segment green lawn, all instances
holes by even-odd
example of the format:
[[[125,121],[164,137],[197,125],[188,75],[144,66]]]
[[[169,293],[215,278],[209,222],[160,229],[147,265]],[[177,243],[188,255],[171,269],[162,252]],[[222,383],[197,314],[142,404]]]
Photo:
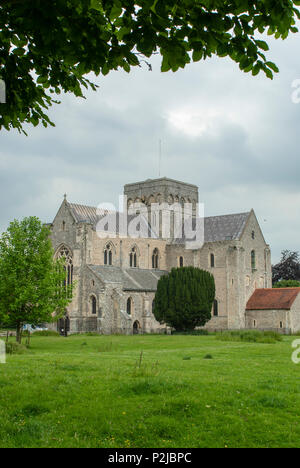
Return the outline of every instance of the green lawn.
[[[176,447],[180,448],[209,447],[300,447],[300,366],[291,362],[291,337],[285,337],[282,342],[274,344],[236,343],[219,341],[213,336],[81,336],[65,337],[33,337],[30,350],[25,354],[8,356],[6,365],[0,365],[0,447]],[[203,359],[209,353],[214,359]],[[138,363],[143,350],[141,365]]]

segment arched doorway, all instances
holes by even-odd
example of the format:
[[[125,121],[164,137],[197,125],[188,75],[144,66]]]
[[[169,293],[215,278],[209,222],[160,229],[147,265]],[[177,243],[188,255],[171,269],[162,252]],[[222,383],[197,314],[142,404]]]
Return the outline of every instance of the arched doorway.
[[[141,327],[139,322],[137,321],[135,321],[133,325],[133,334],[139,334],[140,332]]]
[[[70,320],[68,316],[67,316],[60,318],[57,324],[57,329],[61,336],[68,336],[68,332],[70,331]]]

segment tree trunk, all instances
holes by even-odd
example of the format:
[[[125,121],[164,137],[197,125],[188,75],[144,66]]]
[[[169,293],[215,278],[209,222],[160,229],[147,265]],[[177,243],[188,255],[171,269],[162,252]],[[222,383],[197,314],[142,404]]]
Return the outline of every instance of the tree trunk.
[[[17,343],[21,344],[21,334],[22,336],[21,329],[21,323],[17,323],[16,330],[16,339]]]
[[[29,349],[30,345],[30,340],[31,334],[29,330],[28,329],[27,342],[27,346]]]

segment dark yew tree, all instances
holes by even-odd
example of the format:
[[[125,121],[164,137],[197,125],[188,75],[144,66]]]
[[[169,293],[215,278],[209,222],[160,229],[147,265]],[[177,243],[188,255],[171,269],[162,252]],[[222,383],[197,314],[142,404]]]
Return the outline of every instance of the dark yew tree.
[[[291,33],[297,32],[296,21],[300,16],[298,8],[299,1],[283,0],[135,0],[0,0],[0,78],[5,81],[7,90],[6,104],[0,104],[0,128],[22,130],[24,123],[53,125],[47,114],[47,109],[58,100],[52,97],[66,91],[83,98],[83,88],[96,88],[87,77],[90,72],[105,75],[112,70],[123,69],[129,73],[132,66],[139,66],[157,52],[162,58],[161,70],[175,72],[190,62],[202,60],[213,56],[228,57],[238,64],[241,70],[256,75],[262,71],[271,79],[278,68],[264,54],[270,49],[261,34],[265,33],[276,38],[285,39]]]
[[[284,250],[281,254],[281,258],[280,262],[272,267],[272,278],[273,284],[279,282],[283,280],[293,280],[300,281],[300,267],[299,252],[293,252],[288,250]]]
[[[211,318],[211,313],[213,302],[215,298],[215,285],[214,278],[209,272],[193,267],[183,267],[185,268],[172,269],[170,273],[160,278],[157,288],[155,299],[154,316],[161,323],[165,323],[169,326],[181,331],[190,331],[199,326],[204,326]]]

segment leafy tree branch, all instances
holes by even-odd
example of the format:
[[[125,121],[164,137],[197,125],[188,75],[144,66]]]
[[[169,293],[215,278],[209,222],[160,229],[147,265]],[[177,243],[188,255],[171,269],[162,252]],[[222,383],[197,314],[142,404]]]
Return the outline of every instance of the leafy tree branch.
[[[161,70],[175,72],[192,61],[204,60],[213,56],[228,57],[238,64],[241,70],[256,75],[263,71],[270,79],[278,70],[277,66],[265,56],[270,46],[261,38],[264,33],[284,40],[290,33],[297,33],[296,20],[300,18],[299,1],[285,0],[278,1],[268,0],[136,0],[16,0],[2,0],[0,6],[0,77],[6,82],[7,92],[6,104],[0,104],[0,129],[16,128],[22,132],[25,122],[35,126],[41,123],[46,127],[52,124],[46,112],[56,102],[55,96],[63,92],[82,97],[84,89],[97,88],[86,76],[92,72],[97,75],[106,75],[113,70],[122,69],[129,73],[133,66],[140,66],[143,61],[149,59],[155,52],[162,56]]]

